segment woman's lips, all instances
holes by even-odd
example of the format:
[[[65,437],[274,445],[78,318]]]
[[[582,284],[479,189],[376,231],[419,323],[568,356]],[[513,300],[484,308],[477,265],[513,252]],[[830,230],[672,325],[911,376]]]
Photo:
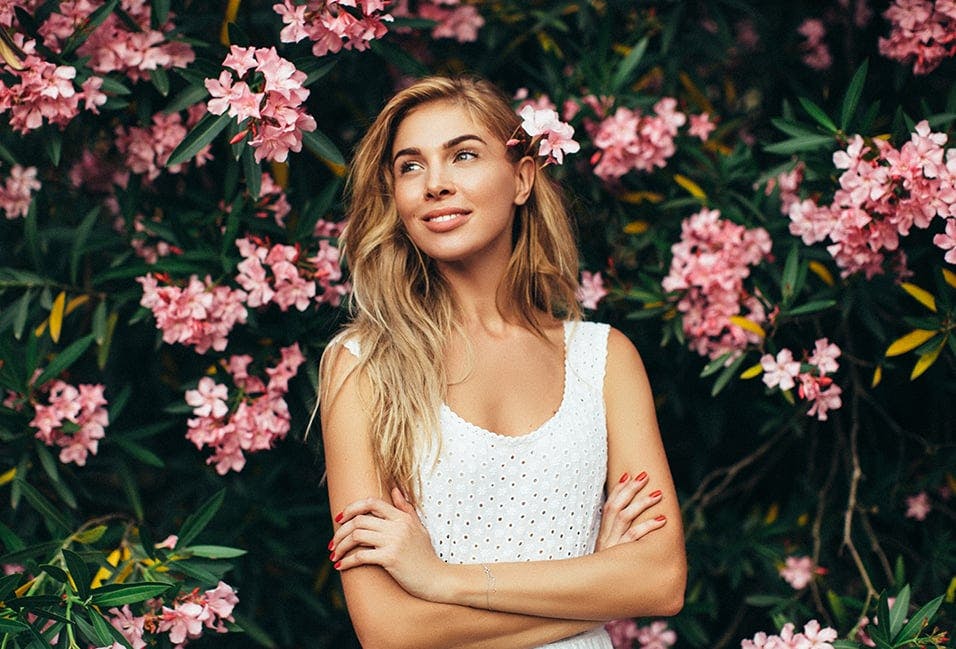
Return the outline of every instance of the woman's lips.
[[[458,208],[442,208],[444,209],[434,210],[424,215],[423,220],[426,228],[432,232],[441,233],[455,229],[467,221],[470,215],[471,211]]]

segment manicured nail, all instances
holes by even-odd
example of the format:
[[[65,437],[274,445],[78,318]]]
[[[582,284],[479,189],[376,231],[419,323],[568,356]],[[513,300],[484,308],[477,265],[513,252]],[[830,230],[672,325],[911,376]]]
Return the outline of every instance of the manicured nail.
[[[654,520],[659,522],[667,520],[665,515],[657,515]]]
[[[331,551],[334,549],[334,542],[332,541],[331,540],[328,544],[328,550]]]
[[[662,495],[662,491],[660,490],[656,490],[652,492],[649,495],[650,498],[656,498]]]
[[[340,523],[344,518],[344,512],[341,512],[335,516],[334,520],[336,523]]]
[[[335,555],[334,553],[330,553],[329,558],[329,560],[334,562],[336,559]]]
[[[619,480],[619,483],[623,483],[627,481],[628,477],[628,472],[627,474],[626,472],[622,474]]]
[[[642,472],[635,476],[634,479],[636,481],[640,481],[646,478],[647,477],[647,473],[642,471]]]
[[[339,569],[341,566],[341,561],[339,561],[333,564],[335,565],[333,566],[335,569]]]

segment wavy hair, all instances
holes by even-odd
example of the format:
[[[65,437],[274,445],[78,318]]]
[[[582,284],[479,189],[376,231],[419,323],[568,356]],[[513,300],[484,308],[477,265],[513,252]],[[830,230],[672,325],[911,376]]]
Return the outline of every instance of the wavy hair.
[[[420,491],[420,461],[427,449],[437,449],[438,412],[446,391],[447,377],[441,360],[450,337],[458,328],[453,294],[434,264],[417,249],[405,232],[394,203],[391,158],[395,134],[403,119],[418,107],[443,100],[464,107],[474,119],[503,143],[514,135],[521,122],[505,96],[487,80],[470,77],[428,77],[398,92],[383,108],[355,150],[346,187],[348,204],[347,223],[341,238],[341,248],[352,278],[352,320],[341,336],[360,342],[361,356],[353,371],[362,376],[363,397],[372,419],[374,459],[383,486],[398,486],[417,504]],[[575,319],[581,316],[576,298],[578,263],[576,244],[560,190],[536,164],[532,192],[524,205],[517,206],[513,230],[513,250],[499,295],[530,329],[543,336],[543,318]],[[320,395],[324,403],[335,396],[330,384],[328,352],[322,360]],[[509,147],[512,163],[517,163],[526,152]]]

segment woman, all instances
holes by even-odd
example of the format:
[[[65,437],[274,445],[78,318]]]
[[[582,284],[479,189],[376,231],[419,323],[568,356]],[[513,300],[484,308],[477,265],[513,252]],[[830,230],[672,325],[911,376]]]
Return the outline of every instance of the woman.
[[[656,423],[651,392],[637,351],[621,333],[604,325],[580,322],[576,299],[577,255],[561,196],[516,133],[521,122],[500,92],[483,80],[428,78],[400,92],[386,105],[358,147],[351,170],[349,221],[342,239],[353,279],[354,320],[327,350],[322,366],[321,415],[330,500],[336,528],[329,554],[341,576],[353,624],[364,647],[538,647],[553,642],[563,649],[610,649],[602,623],[613,618],[675,614],[682,606],[686,569],[678,505]]]

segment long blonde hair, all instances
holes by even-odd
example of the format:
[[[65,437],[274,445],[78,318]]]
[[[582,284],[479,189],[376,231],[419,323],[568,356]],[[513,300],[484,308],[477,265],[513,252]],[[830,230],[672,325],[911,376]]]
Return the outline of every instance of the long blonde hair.
[[[360,343],[362,353],[356,369],[369,391],[364,396],[372,421],[374,459],[383,486],[399,486],[414,503],[420,493],[419,464],[421,455],[437,437],[437,418],[448,380],[442,361],[446,345],[457,325],[452,291],[432,263],[413,244],[403,229],[393,200],[391,158],[395,134],[403,119],[415,108],[435,101],[450,101],[466,108],[474,120],[505,143],[521,123],[506,97],[490,82],[472,77],[427,77],[398,92],[385,106],[359,144],[351,165],[346,191],[349,204],[347,223],[340,242],[351,275],[353,319],[343,335]],[[574,237],[559,189],[537,165],[533,188],[527,203],[517,207],[513,232],[513,250],[499,295],[508,301],[508,308],[519,315],[530,329],[543,336],[542,318],[577,319],[581,314],[576,299],[578,261]],[[321,398],[328,405],[330,385],[327,359],[323,357]],[[510,147],[512,162],[516,162],[526,153]]]

